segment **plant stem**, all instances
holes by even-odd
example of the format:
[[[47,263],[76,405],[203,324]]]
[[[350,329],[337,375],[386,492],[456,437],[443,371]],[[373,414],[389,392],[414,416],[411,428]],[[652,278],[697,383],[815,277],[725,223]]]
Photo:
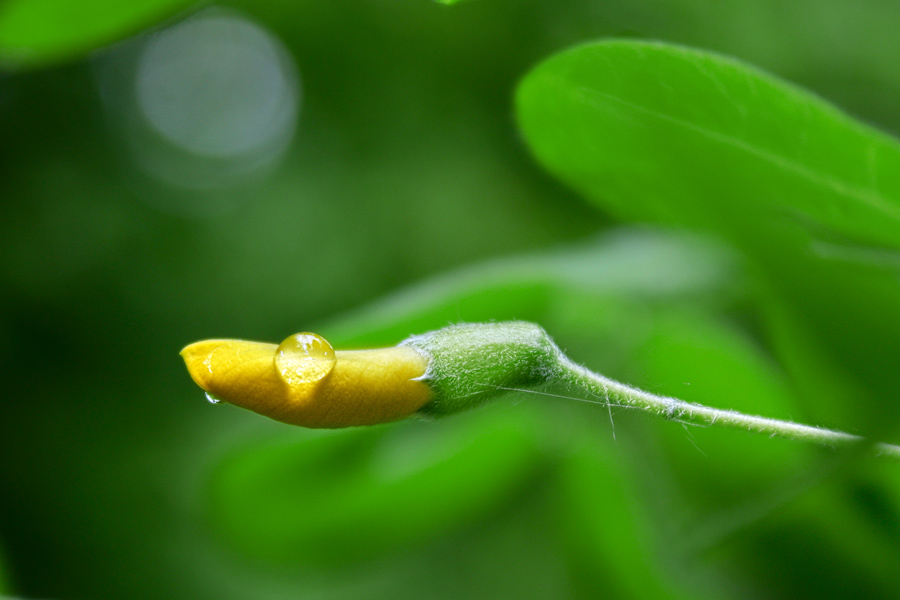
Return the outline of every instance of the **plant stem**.
[[[852,434],[775,419],[749,415],[734,411],[713,408],[673,398],[655,395],[626,385],[595,373],[573,362],[563,355],[559,356],[565,382],[605,399],[610,403],[633,407],[667,419],[695,425],[712,425],[737,429],[832,447],[848,447],[867,443],[865,438]],[[877,454],[900,459],[900,446],[875,442],[872,447]]]

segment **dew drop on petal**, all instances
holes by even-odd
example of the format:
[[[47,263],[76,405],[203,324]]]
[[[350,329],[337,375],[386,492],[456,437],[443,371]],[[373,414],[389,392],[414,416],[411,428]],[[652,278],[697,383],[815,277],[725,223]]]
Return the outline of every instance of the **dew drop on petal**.
[[[208,401],[213,404],[218,404],[222,402],[222,400],[216,396],[208,392],[205,392],[205,395]]]
[[[275,365],[282,379],[289,384],[296,384],[311,383],[319,380],[328,375],[334,367],[336,360],[334,350],[330,343],[320,336],[312,333],[298,333],[288,337],[278,346],[275,356]]]

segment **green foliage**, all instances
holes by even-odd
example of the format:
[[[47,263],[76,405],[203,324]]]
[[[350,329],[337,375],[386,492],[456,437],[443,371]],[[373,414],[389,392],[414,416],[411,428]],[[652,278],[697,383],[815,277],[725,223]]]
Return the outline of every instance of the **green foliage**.
[[[737,61],[706,52],[660,43],[609,41],[577,47],[545,61],[524,79],[517,94],[520,123],[537,157],[546,167],[597,203],[624,218],[652,220],[669,225],[687,225],[746,243],[749,249],[772,244],[777,231],[792,225],[803,226],[823,237],[853,239],[862,244],[896,245],[900,237],[900,145],[894,140],[855,121],[818,98]]]
[[[817,98],[740,63],[703,52],[662,44],[615,41],[583,46],[549,59],[527,77],[518,91],[519,120],[537,157],[546,167],[602,207],[622,218],[693,228],[717,235],[740,249],[758,271],[759,286],[774,312],[794,316],[791,333],[775,333],[818,348],[822,365],[795,365],[793,348],[783,348],[786,363],[806,385],[810,404],[825,399],[831,410],[818,415],[827,422],[843,416],[866,428],[878,429],[896,423],[900,407],[888,399],[900,383],[900,374],[872,356],[894,356],[900,349],[900,289],[895,285],[900,227],[900,143],[853,120]],[[855,383],[843,390],[802,372],[812,368],[819,372],[834,370]],[[772,315],[768,325],[775,331],[787,326]],[[842,407],[848,406],[862,410],[855,420]]]
[[[299,439],[294,435],[277,444],[267,442],[237,451],[220,465],[214,477],[211,491],[215,523],[243,551],[271,562],[289,565],[303,564],[338,568],[417,545],[458,529],[477,518],[502,508],[522,487],[541,464],[537,443],[539,423],[527,410],[513,417],[494,410],[489,418],[461,420],[437,432],[422,422],[403,423],[396,431],[380,428]],[[347,464],[347,468],[334,470],[335,463]],[[257,506],[265,497],[265,507]]]
[[[898,132],[900,4],[884,2],[741,0],[720,5],[690,0],[489,0],[449,9],[428,1],[234,2],[229,4],[280,41],[294,59],[302,93],[298,132],[280,163],[238,184],[188,190],[154,180],[137,166],[143,142],[128,136],[141,114],[126,112],[144,39],[123,40],[188,6],[188,2],[10,1],[0,6],[0,60],[19,69],[0,78],[0,192],[5,216],[0,221],[0,367],[6,387],[0,412],[0,523],[7,594],[49,598],[537,598],[895,598],[900,596],[900,475],[895,464],[732,431],[684,427],[607,406],[601,397],[515,395],[459,416],[349,431],[304,431],[205,401],[184,372],[176,351],[190,341],[217,336],[275,341],[302,329],[320,333],[340,348],[386,345],[458,322],[525,320],[540,324],[569,356],[596,371],[648,390],[715,406],[842,429],[899,442],[897,256],[900,177],[897,143],[878,129]],[[787,79],[845,108],[867,127]]]
[[[190,4],[194,0],[132,0],[125,2],[110,0],[73,1],[69,0],[7,0],[0,8],[0,66],[29,67],[80,57],[88,52],[119,40],[174,14],[178,10]]]

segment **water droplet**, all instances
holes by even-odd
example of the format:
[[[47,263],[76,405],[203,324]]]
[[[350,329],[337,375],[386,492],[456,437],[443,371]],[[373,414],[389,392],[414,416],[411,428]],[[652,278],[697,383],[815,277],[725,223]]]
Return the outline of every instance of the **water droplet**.
[[[222,402],[222,400],[216,396],[208,392],[205,392],[205,395],[208,401],[213,404],[217,404]]]
[[[334,366],[336,361],[334,350],[328,341],[314,333],[297,333],[286,338],[279,346],[275,355],[275,365],[284,381],[291,385],[296,384],[311,383],[321,379],[330,373]]]

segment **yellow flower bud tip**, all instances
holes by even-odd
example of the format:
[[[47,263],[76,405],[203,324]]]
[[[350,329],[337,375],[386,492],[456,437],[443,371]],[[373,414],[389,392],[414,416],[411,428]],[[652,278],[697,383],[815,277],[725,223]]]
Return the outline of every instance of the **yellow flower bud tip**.
[[[213,398],[244,408],[285,423],[313,428],[334,428],[375,424],[395,421],[412,415],[432,399],[432,390],[420,379],[426,372],[428,360],[422,353],[408,346],[356,351],[335,351],[327,341],[315,334],[301,333],[290,336],[279,345],[239,340],[220,339],[197,342],[184,348],[181,353],[192,379]]]

